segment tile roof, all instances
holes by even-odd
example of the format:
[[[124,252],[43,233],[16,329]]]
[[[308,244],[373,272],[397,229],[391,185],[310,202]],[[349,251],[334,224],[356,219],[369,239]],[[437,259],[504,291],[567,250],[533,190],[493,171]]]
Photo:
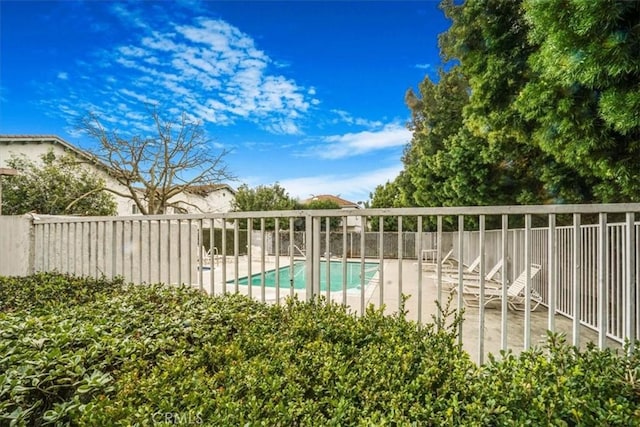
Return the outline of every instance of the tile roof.
[[[302,203],[307,203],[318,200],[323,201],[329,201],[334,202],[342,208],[348,207],[359,208],[360,206],[356,203],[343,199],[337,196],[325,194],[326,195],[315,195],[310,198],[303,201]]]

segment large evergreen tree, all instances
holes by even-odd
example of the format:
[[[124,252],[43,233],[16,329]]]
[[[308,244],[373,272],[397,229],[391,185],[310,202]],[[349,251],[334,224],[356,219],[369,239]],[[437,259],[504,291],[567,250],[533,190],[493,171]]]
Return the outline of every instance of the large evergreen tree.
[[[593,187],[594,200],[602,202],[640,201],[640,82],[640,2],[623,0],[593,1],[528,0],[523,3],[528,28],[528,41],[537,47],[529,58],[531,76],[517,99],[516,107],[534,126],[532,142],[589,181]]]
[[[476,204],[516,204],[577,202],[591,199],[590,186],[586,179],[576,176],[572,167],[555,158],[531,142],[536,125],[525,119],[522,114],[514,105],[533,75],[528,61],[538,48],[529,38],[529,24],[520,0],[482,0],[468,1],[461,5],[449,0],[442,2],[442,10],[453,20],[450,29],[441,36],[440,43],[444,59],[459,61],[461,71],[469,81],[470,99],[464,111],[464,127],[483,145],[482,158],[495,167],[491,176],[500,181],[492,186],[497,192],[487,194],[488,199],[480,194]]]
[[[394,182],[377,188],[373,196],[374,206],[435,206],[640,201],[640,32],[640,2],[623,1],[533,0],[444,0],[440,6],[452,22],[450,29],[440,36],[441,54],[452,66],[435,81],[427,78],[419,85],[419,93],[408,92],[405,99],[411,111],[413,138],[403,155],[404,169]]]

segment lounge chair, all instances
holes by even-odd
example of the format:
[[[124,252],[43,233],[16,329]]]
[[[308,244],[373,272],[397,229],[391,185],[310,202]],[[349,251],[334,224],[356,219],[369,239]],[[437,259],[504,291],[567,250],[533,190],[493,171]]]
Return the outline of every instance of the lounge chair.
[[[479,268],[480,260],[480,255],[469,264],[470,265],[463,264],[464,268],[462,273],[468,275],[474,274],[478,274],[477,268]],[[450,263],[446,265],[442,265],[441,272],[445,275],[456,275],[458,272],[458,267]],[[436,279],[438,277],[434,275],[430,275],[426,276],[432,279]],[[445,260],[445,258],[442,259]],[[431,271],[431,269],[428,270]]]
[[[463,284],[466,284],[470,286],[475,286],[479,287],[480,277],[479,273],[475,271],[475,267],[472,271],[468,271],[472,266],[473,264],[467,268],[463,274]],[[490,283],[494,288],[498,283],[495,277],[501,269],[503,264],[502,260],[501,258],[485,276],[485,283]],[[442,276],[442,282],[451,285],[455,285],[459,284],[459,278],[458,274],[446,274]],[[431,278],[437,279],[435,276]],[[478,266],[479,264],[479,257],[478,259]]]
[[[525,309],[526,297],[525,293],[526,281],[526,269],[509,285],[507,292],[507,303],[510,308],[517,311],[522,311]],[[478,306],[480,302],[480,288],[478,284],[463,284],[463,299],[468,306]],[[498,300],[502,299],[502,290],[493,280],[485,284],[484,294],[485,300],[485,305]],[[542,297],[533,289],[531,289],[531,299],[532,305],[531,310],[534,311],[542,301]],[[537,264],[531,264],[531,280],[535,277],[541,269],[541,266]],[[457,292],[458,288],[452,288],[451,292]]]
[[[451,266],[450,265],[452,261],[451,257],[452,257],[454,251],[453,247],[450,251],[443,256],[440,262],[441,267],[449,266]],[[422,265],[422,269],[428,271],[435,270],[437,266],[437,262],[423,262]]]

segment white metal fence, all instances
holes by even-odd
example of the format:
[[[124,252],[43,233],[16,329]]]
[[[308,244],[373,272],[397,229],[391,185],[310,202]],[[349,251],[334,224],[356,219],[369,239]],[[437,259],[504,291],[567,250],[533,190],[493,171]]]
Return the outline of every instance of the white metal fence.
[[[572,342],[579,346],[585,328],[595,332],[594,339],[601,347],[639,338],[640,325],[638,280],[640,264],[638,247],[640,227],[635,222],[640,204],[587,205],[388,209],[261,212],[191,215],[78,218],[64,217],[0,218],[1,245],[0,274],[25,274],[35,271],[56,271],[93,276],[121,276],[134,283],[157,282],[190,284],[210,293],[242,292],[264,301],[280,302],[283,297],[296,294],[302,298],[324,295],[361,313],[369,303],[392,310],[402,307],[403,294],[411,294],[409,313],[418,322],[427,322],[435,312],[433,300],[444,303],[447,296],[443,279],[446,275],[439,261],[451,247],[461,273],[464,265],[480,255],[479,286],[485,288],[484,275],[500,260],[503,298],[497,310],[485,309],[482,291],[478,313],[468,308],[475,331],[470,336],[478,342],[479,361],[486,351],[485,342],[496,337],[485,337],[486,320],[498,315],[501,333],[498,348],[507,349],[516,345],[506,332],[514,322],[522,325],[520,349],[532,346],[532,331],[541,318],[531,313],[531,292],[539,292],[547,309],[544,329],[557,330],[558,316],[569,319]],[[508,312],[508,284],[523,271],[526,277],[525,309],[522,315]],[[362,224],[377,225],[379,232],[348,233],[346,223],[349,216],[360,216]],[[357,262],[358,284],[347,283],[347,263]],[[455,286],[458,290],[455,304],[462,309],[465,284],[460,274]],[[396,217],[399,230],[383,230],[384,218]],[[303,267],[288,276],[283,269],[298,262]],[[436,259],[433,267],[420,255],[427,251]],[[540,264],[543,270],[532,279],[531,264]],[[292,279],[302,273],[304,285],[297,289]],[[444,229],[445,218],[458,225],[454,231]],[[525,227],[509,228],[509,219],[516,218]],[[546,223],[546,227],[531,227],[533,217]],[[372,277],[365,262],[378,262]],[[475,220],[475,229],[465,231],[465,221]],[[569,217],[570,225],[556,224],[558,218]],[[343,270],[344,275],[336,280],[331,269]],[[485,225],[489,220],[498,227],[488,231]],[[402,230],[403,219],[415,229]],[[27,268],[14,268],[19,259]],[[426,224],[438,224],[433,230],[426,230]]]

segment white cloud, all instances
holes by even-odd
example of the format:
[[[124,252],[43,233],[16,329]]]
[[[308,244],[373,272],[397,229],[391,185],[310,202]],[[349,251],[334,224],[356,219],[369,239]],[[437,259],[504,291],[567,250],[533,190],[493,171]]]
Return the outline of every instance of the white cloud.
[[[337,159],[359,155],[374,151],[406,145],[410,140],[412,135],[410,131],[403,126],[396,123],[391,123],[384,126],[382,129],[374,131],[363,131],[355,133],[348,133],[341,135],[328,136],[323,139],[325,144],[313,148],[309,154],[326,159]]]
[[[154,105],[158,104],[159,103],[155,100],[145,95],[139,94],[133,91],[126,89],[121,89],[120,92],[121,93],[126,96],[134,99],[144,104],[149,105],[149,104]]]
[[[114,3],[111,8],[112,13],[118,17],[122,21],[139,28],[146,28],[146,24],[138,12],[128,9],[122,4],[118,3]]]
[[[144,49],[140,47],[132,46],[122,46],[118,48],[117,49],[117,50],[120,54],[124,56],[135,57],[144,57],[148,55],[147,51]]]
[[[337,109],[329,110],[339,117],[333,120],[333,124],[340,123],[345,123],[350,125],[354,125],[363,126],[370,128],[377,128],[383,126],[383,123],[380,121],[371,120],[363,118],[354,117],[346,111]]]
[[[123,111],[117,104],[124,102],[131,111],[145,112],[147,104],[160,105],[175,115],[177,109],[188,112],[193,118],[219,125],[229,125],[240,119],[251,122],[268,131],[277,134],[301,134],[310,108],[321,101],[315,99],[316,88],[299,86],[292,78],[283,74],[277,63],[256,46],[253,38],[227,22],[217,19],[199,18],[189,21],[179,21],[180,16],[143,15],[135,4],[116,4],[110,9],[123,26],[133,28],[128,43],[89,53],[94,59],[76,61],[79,79],[63,91],[59,87],[55,90],[66,94],[55,103],[64,107],[59,110],[68,120],[72,119],[70,112],[80,109],[79,99],[88,104],[94,103],[114,118]],[[122,114],[122,124],[136,125]],[[61,80],[68,80],[68,74],[61,72],[56,75]],[[94,79],[95,75],[104,75],[105,79]]]

